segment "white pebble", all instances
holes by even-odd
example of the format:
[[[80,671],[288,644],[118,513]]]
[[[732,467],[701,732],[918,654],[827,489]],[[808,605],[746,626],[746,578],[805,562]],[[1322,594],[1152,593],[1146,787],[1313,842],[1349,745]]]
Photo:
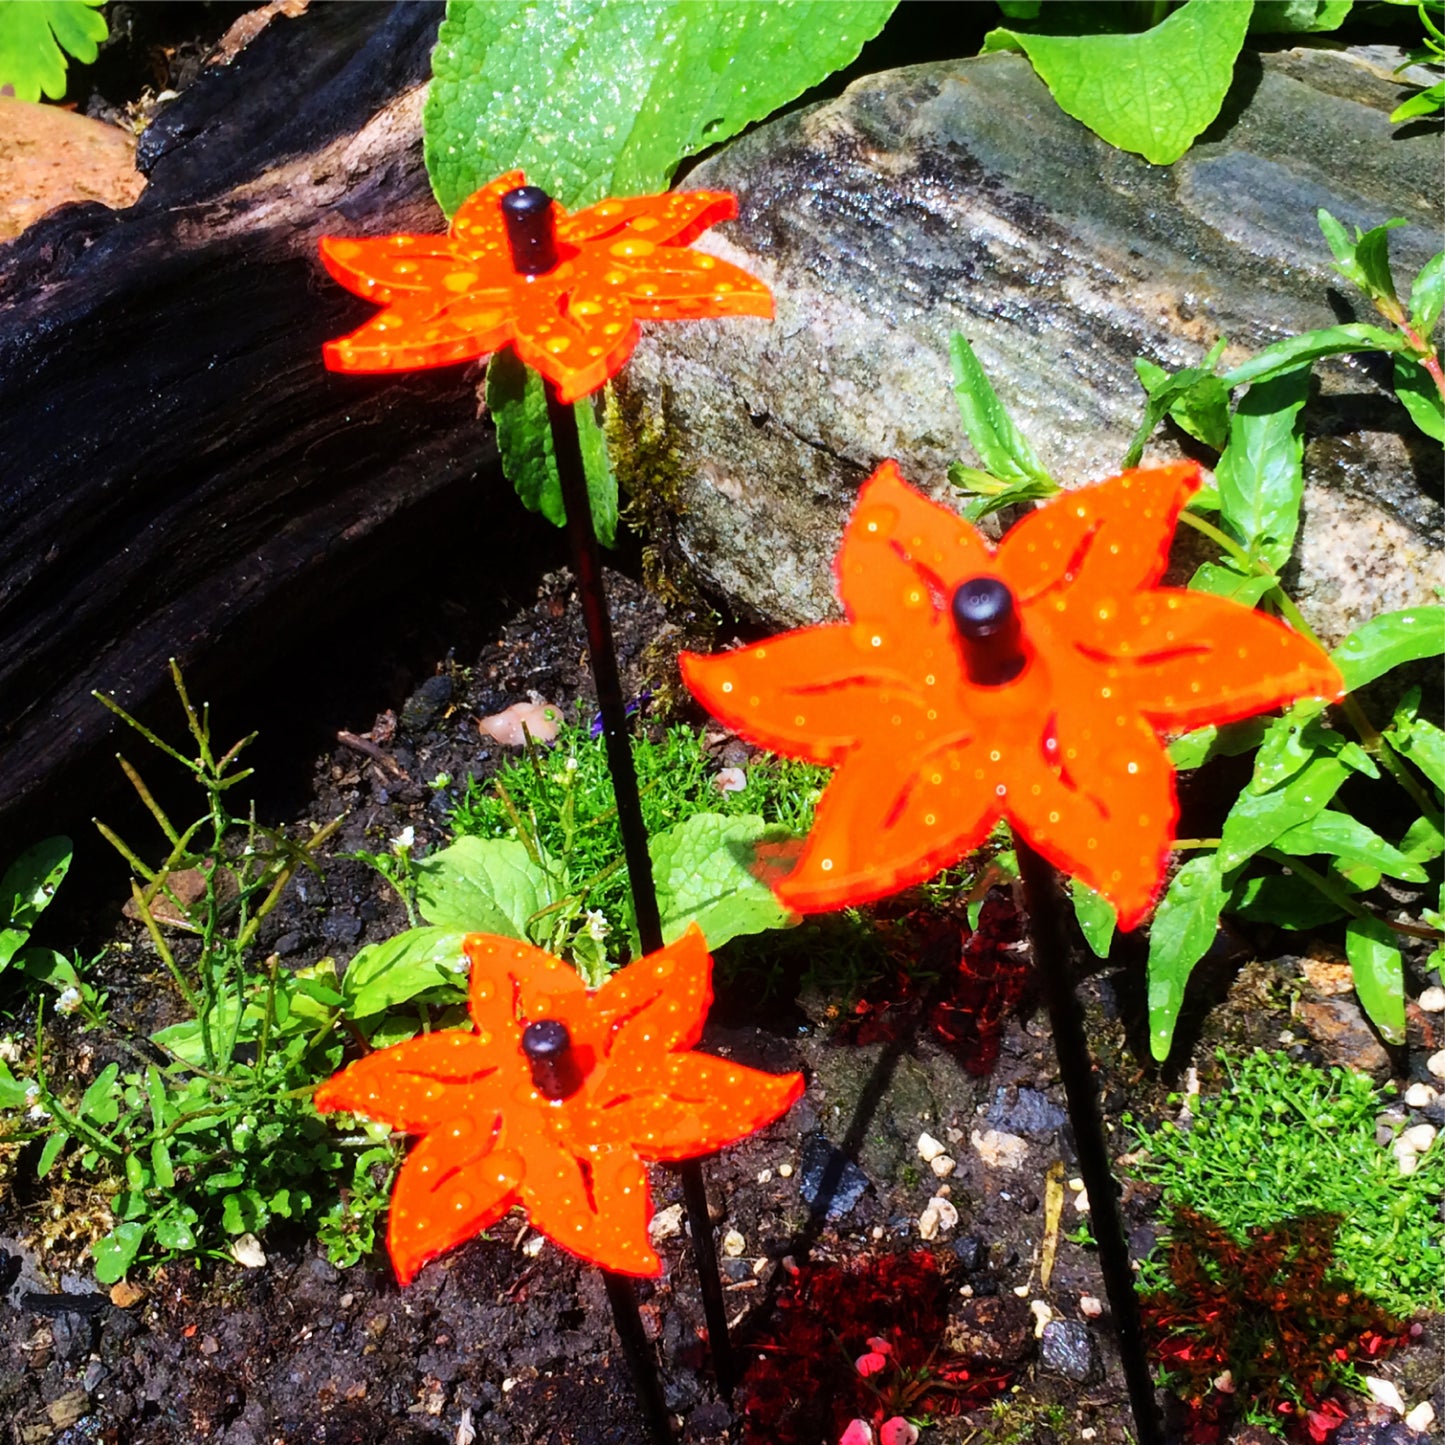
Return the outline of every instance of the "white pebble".
[[[1365,1376],[1364,1383],[1368,1394],[1378,1403],[1402,1417],[1405,1413],[1405,1406],[1398,1389],[1393,1382],[1379,1377]]]
[[[1076,1194],[1074,1198],[1074,1205],[1076,1212],[1082,1215],[1088,1214],[1090,1209],[1090,1203],[1087,1191],[1083,1191]]]
[[[530,1258],[535,1258],[539,1256],[545,1244],[545,1237],[540,1234],[534,1234],[527,1238],[521,1247],[521,1253]]]
[[[1419,1402],[1404,1418],[1404,1423],[1410,1429],[1421,1434],[1427,1434],[1436,1417],[1433,1406],[1429,1400]]]
[[[1067,1185],[1070,1191],[1077,1193],[1082,1192],[1085,1186],[1082,1178],[1075,1177],[1068,1180]]]
[[[1013,1293],[1020,1298],[1026,1298],[1030,1292],[1030,1286],[1026,1284],[1013,1287]]]
[[[1021,1169],[1025,1164],[1028,1152],[1028,1143],[1022,1137],[992,1129],[984,1131],[973,1130],[971,1134],[972,1144],[983,1160],[988,1166],[1012,1170]]]
[[[786,1179],[791,1177],[793,1173],[793,1166],[789,1163],[785,1162],[778,1166],[778,1173],[780,1177]]]
[[[1410,1108],[1427,1108],[1433,1105],[1440,1097],[1439,1091],[1428,1084],[1421,1082],[1417,1082],[1410,1085],[1403,1096],[1403,1102]]]
[[[263,1268],[267,1263],[267,1258],[262,1247],[254,1234],[245,1232],[231,1243],[231,1253],[236,1262],[248,1269]]]
[[[1102,1301],[1097,1297],[1090,1295],[1081,1295],[1079,1302],[1079,1311],[1085,1318],[1097,1319],[1102,1316],[1104,1307]]]
[[[917,1222],[920,1235],[926,1242],[934,1239],[939,1233],[948,1231],[956,1227],[959,1221],[958,1209],[947,1198],[940,1196],[934,1196],[925,1207]]]
[[[1080,1439],[1086,1441],[1093,1441],[1097,1436],[1097,1430],[1093,1427],[1084,1427],[1080,1432]]]
[[[1046,1301],[1035,1299],[1030,1302],[1030,1310],[1034,1317],[1034,1338],[1042,1339],[1045,1327],[1055,1319],[1054,1311]]]
[[[1445,1050],[1440,1050],[1428,1058],[1426,1062],[1427,1070],[1437,1078],[1445,1080]]]
[[[743,791],[746,786],[746,775],[743,769],[735,767],[727,767],[720,770],[714,778],[713,782],[716,789],[723,794]]]
[[[923,1132],[919,1135],[916,1146],[918,1154],[923,1161],[930,1164],[937,1158],[946,1153],[946,1146],[927,1132]]]
[[[949,1177],[956,1168],[956,1161],[950,1156],[946,1154],[940,1154],[929,1161],[930,1167],[936,1176],[941,1179]]]
[[[737,1258],[742,1255],[746,1247],[745,1237],[738,1231],[730,1228],[724,1235],[722,1241],[723,1254],[730,1258]]]
[[[1445,988],[1438,986],[1432,986],[1425,989],[1419,997],[1418,1002],[1420,1008],[1426,1013],[1438,1013],[1445,1012]]]
[[[654,1215],[648,1226],[649,1236],[654,1242],[674,1237],[680,1234],[682,1229],[683,1205],[675,1204],[665,1208]]]
[[[1419,1161],[1417,1151],[1403,1139],[1395,1141],[1392,1150],[1400,1174],[1405,1176],[1412,1175],[1416,1170]]]
[[[760,1184],[765,1184],[771,1181],[772,1175],[772,1170],[765,1168],[758,1173],[756,1181]]]
[[[1402,1132],[1401,1138],[1410,1144],[1416,1153],[1423,1153],[1429,1150],[1436,1138],[1437,1134],[1435,1127],[1427,1123],[1423,1123],[1409,1127]]]

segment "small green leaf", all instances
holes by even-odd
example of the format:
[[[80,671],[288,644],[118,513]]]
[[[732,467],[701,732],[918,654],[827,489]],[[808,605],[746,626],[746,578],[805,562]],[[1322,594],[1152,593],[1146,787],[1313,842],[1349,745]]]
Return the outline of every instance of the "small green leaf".
[[[1351,10],[1353,0],[1257,0],[1249,28],[1251,34],[1303,33],[1333,31],[1341,25]]]
[[[1086,942],[1093,953],[1101,959],[1108,958],[1117,923],[1117,916],[1114,905],[1076,878],[1069,883],[1075,915]]]
[[[1422,364],[1410,357],[1397,354],[1394,359],[1393,383],[1397,398],[1405,408],[1420,431],[1435,441],[1445,443],[1445,402],[1433,378]]]
[[[133,1222],[127,1222],[118,1225],[108,1234],[96,1242],[92,1250],[96,1279],[103,1285],[115,1284],[124,1277],[143,1245],[146,1234],[145,1225]]]
[[[618,520],[618,486],[609,462],[605,433],[597,423],[590,398],[584,398],[574,404],[581,453],[595,535],[603,547],[615,548]]]
[[[151,1169],[157,1187],[164,1190],[172,1190],[175,1185],[175,1175],[169,1148],[164,1140],[156,1140],[151,1147]]]
[[[1349,768],[1335,757],[1318,757],[1281,786],[1259,794],[1248,787],[1240,794],[1226,819],[1221,832],[1220,862],[1224,869],[1232,870],[1262,849],[1269,846],[1287,830],[1313,817],[1329,803],[1349,773]]]
[[[1399,334],[1365,323],[1345,323],[1337,326],[1311,331],[1273,343],[1224,375],[1220,382],[1230,389],[1246,384],[1271,380],[1294,370],[1302,364],[1332,355],[1366,352],[1401,352],[1409,345]]]
[[[1396,666],[1445,653],[1445,607],[1434,605],[1407,609],[1378,615],[1348,636],[1330,655],[1341,673],[1347,689],[1353,691],[1366,685]]]
[[[451,0],[433,54],[433,77],[424,115],[426,165],[438,199],[448,216],[470,193],[515,166],[570,208],[615,196],[665,190],[681,158],[731,138],[851,61],[891,14],[896,0],[800,0],[796,3],[760,5],[737,0],[654,0],[646,5],[600,0],[493,0],[485,5]]]
[[[1182,771],[1197,768],[1215,756],[1235,756],[1259,746],[1267,726],[1267,720],[1257,716],[1233,723],[1208,726],[1186,733],[1168,745],[1169,760],[1176,769]]]
[[[172,1251],[183,1252],[194,1250],[197,1243],[195,1234],[190,1224],[183,1218],[173,1216],[156,1221],[154,1228],[154,1236],[156,1244],[159,1248]]]
[[[222,1226],[229,1235],[258,1232],[269,1223],[270,1213],[265,1201],[258,1191],[253,1188],[247,1188],[226,1195],[222,1202]]]
[[[955,379],[954,391],[965,433],[988,473],[1007,484],[1031,483],[1051,488],[1042,495],[1052,495],[1059,488],[1038,460],[1028,442],[1014,424],[991,384],[968,340],[958,332],[950,336],[950,351]]]
[[[1126,468],[1137,465],[1145,445],[1166,413],[1188,433],[1216,450],[1222,450],[1227,441],[1229,388],[1213,373],[1227,343],[1221,337],[1198,367],[1186,368],[1172,375],[1144,358],[1135,359],[1135,369],[1147,396],[1145,412],[1121,464]]]
[[[77,1111],[80,1118],[91,1124],[102,1126],[115,1122],[119,1115],[120,1102],[116,1095],[114,1087],[119,1074],[119,1064],[112,1062],[94,1079],[81,1098]]]
[[[1320,207],[1317,211],[1317,222],[1335,260],[1335,268],[1361,290],[1365,289],[1364,278],[1355,257],[1355,247],[1343,225],[1326,210]]]
[[[1281,715],[1268,721],[1263,732],[1259,754],[1249,786],[1254,793],[1265,793],[1277,787],[1315,758],[1338,750],[1338,736],[1320,728],[1318,718],[1321,710],[1317,702],[1308,701],[1294,704]]]
[[[461,946],[468,930],[431,927],[407,930],[391,938],[360,949],[348,965],[342,983],[343,1004],[349,1019],[364,1020],[393,1009],[449,983],[464,992],[467,962]]]
[[[1400,851],[1413,862],[1423,863],[1445,854],[1445,835],[1433,820],[1423,816],[1416,819],[1407,830],[1400,844]]]
[[[1229,599],[1252,609],[1261,598],[1279,584],[1276,576],[1266,573],[1242,573],[1229,565],[1206,562],[1200,565],[1188,583],[1189,588]]]
[[[1361,1004],[1382,1035],[1391,1043],[1404,1042],[1405,1031],[1403,959],[1393,932],[1377,919],[1352,918],[1346,926],[1346,951]]]
[[[1363,287],[1371,297],[1393,302],[1398,301],[1389,260],[1388,235],[1390,230],[1408,224],[1404,218],[1393,218],[1356,236],[1354,263],[1363,279]]]
[[[1022,49],[1062,109],[1115,147],[1140,153],[1155,164],[1170,164],[1184,154],[1196,137],[1217,117],[1229,87],[1251,17],[1252,4],[1188,0],[1159,24],[1142,33],[1050,36],[998,28],[985,37],[983,50]]]
[[[1405,722],[1397,716],[1396,723],[1385,733],[1391,745],[1421,771],[1438,791],[1445,793],[1445,732],[1426,718],[1415,718]]]
[[[0,87],[10,85],[17,100],[36,102],[42,93],[51,100],[59,100],[65,95],[67,64],[64,51],[86,65],[97,59],[98,43],[108,36],[106,20],[96,12],[105,0],[0,0]]]
[[[1393,877],[1412,882],[1425,882],[1427,877],[1426,871],[1353,816],[1328,807],[1306,821],[1289,829],[1277,838],[1273,846],[1282,852],[1296,856],[1328,854],[1346,864],[1365,865]]]
[[[46,1177],[70,1139],[69,1133],[62,1129],[57,1129],[47,1138],[36,1167],[37,1177]]]
[[[1428,339],[1445,306],[1445,250],[1434,255],[1420,270],[1410,287],[1411,327],[1423,338]]]
[[[1303,490],[1303,439],[1299,416],[1309,392],[1309,370],[1306,365],[1264,381],[1255,382],[1237,406],[1231,421],[1229,442],[1215,469],[1223,520],[1251,555],[1277,570],[1289,559],[1297,529]]]
[[[4,1060],[0,1060],[0,1109],[18,1109],[26,1107],[28,1094],[31,1084],[27,1081],[15,1079],[8,1064]]]
[[[530,857],[526,845],[515,839],[488,839],[466,836],[415,864],[418,909],[425,921],[438,927],[465,932],[489,932],[526,940],[528,923],[532,916],[555,900],[549,875]]]
[[[55,836],[44,840],[23,852],[0,877],[0,943],[0,970],[6,966],[25,943],[39,916],[48,905],[67,873],[72,857],[72,842],[64,836]]]
[[[665,941],[672,942],[693,922],[700,924],[711,950],[737,936],[790,926],[798,920],[751,871],[759,844],[789,838],[788,831],[751,814],[730,816],[701,812],[652,837],[649,844]]]
[[[1445,107],[1445,80],[1413,94],[1392,112],[1389,118],[1392,123],[1397,123],[1423,116],[1435,114]]]
[[[1226,897],[1221,875],[1219,855],[1212,851],[1188,859],[1172,880],[1151,922],[1147,971],[1147,990],[1151,1052],[1156,1060],[1167,1058],[1190,973],[1212,944]]]

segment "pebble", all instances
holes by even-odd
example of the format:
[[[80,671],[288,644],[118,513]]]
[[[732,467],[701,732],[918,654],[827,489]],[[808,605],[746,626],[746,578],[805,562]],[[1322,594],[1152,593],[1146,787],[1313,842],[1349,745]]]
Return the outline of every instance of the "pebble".
[[[946,1155],[946,1146],[927,1132],[923,1132],[919,1135],[916,1146],[919,1157],[926,1163],[932,1164],[935,1159]]]
[[[816,1211],[821,1207],[826,1211],[826,1219],[836,1221],[848,1215],[861,1199],[870,1182],[863,1170],[839,1152],[819,1134],[808,1139],[803,1152],[800,1192],[805,1202]],[[826,1186],[828,1191],[825,1199],[822,1194]]]
[[[1022,1168],[1027,1158],[1028,1142],[1020,1136],[991,1129],[981,1132],[975,1129],[971,1134],[971,1142],[985,1164],[991,1167],[1015,1170]]]
[[[794,1171],[791,1163],[784,1162],[778,1166],[778,1173],[781,1178],[786,1179],[791,1177]]]
[[[950,1156],[946,1154],[940,1154],[928,1161],[932,1172],[940,1179],[946,1178],[953,1174],[956,1168],[956,1161]]]
[[[921,1237],[926,1241],[931,1241],[941,1232],[947,1232],[956,1227],[959,1221],[959,1213],[950,1200],[940,1195],[935,1195],[928,1203],[918,1218],[917,1225]]]
[[[673,1204],[659,1211],[654,1215],[648,1226],[649,1237],[654,1241],[664,1240],[678,1235],[682,1232],[683,1204]]]
[[[537,1258],[541,1253],[545,1243],[545,1236],[538,1234],[533,1234],[521,1245],[521,1251],[527,1258]]]
[[[1364,1376],[1364,1383],[1367,1391],[1371,1398],[1400,1416],[1406,1414],[1404,1402],[1394,1382],[1378,1377]]]
[[[1080,1322],[1056,1320],[1046,1326],[1040,1338],[1040,1361],[1045,1367],[1078,1383],[1087,1383],[1102,1377],[1102,1368],[1097,1344],[1090,1329]]]
[[[758,1173],[757,1178],[757,1183],[761,1184],[765,1184],[771,1181],[773,1170],[765,1168]]]
[[[1423,1153],[1429,1150],[1437,1136],[1437,1131],[1434,1126],[1427,1123],[1423,1123],[1406,1128],[1401,1135],[1401,1140],[1407,1143],[1418,1153]]]
[[[1028,1087],[1019,1087],[1015,1092],[999,1087],[987,1117],[988,1122],[1003,1131],[1021,1134],[1050,1134],[1061,1126],[1067,1119],[1065,1111],[1050,1101],[1044,1093]],[[1010,1092],[1014,1092],[1014,1098],[1010,1100]]]
[[[1435,1104],[1440,1097],[1440,1092],[1428,1084],[1421,1082],[1411,1083],[1402,1098],[1407,1107],[1419,1109],[1428,1108]]]
[[[1429,1057],[1426,1062],[1426,1068],[1436,1078],[1445,1080],[1445,1050],[1440,1050]]]
[[[1081,1295],[1079,1302],[1080,1313],[1089,1319],[1097,1319],[1102,1316],[1104,1307],[1102,1301],[1097,1297],[1090,1295]]]
[[[264,1268],[267,1263],[267,1257],[255,1234],[245,1233],[235,1239],[231,1245],[231,1253],[236,1262],[248,1269]]]
[[[1405,1416],[1404,1422],[1411,1430],[1427,1435],[1436,1418],[1436,1413],[1430,1401],[1422,1401]]]
[[[1418,1004],[1422,1011],[1429,1013],[1438,1013],[1445,1012],[1445,988],[1438,986],[1431,986],[1424,990],[1419,997]]]
[[[738,1231],[734,1229],[729,1229],[722,1238],[722,1251],[728,1258],[738,1258],[743,1254],[746,1247],[745,1237]]]
[[[1045,1328],[1054,1318],[1054,1312],[1048,1303],[1039,1299],[1035,1299],[1030,1302],[1029,1308],[1035,1319],[1034,1334],[1036,1339],[1041,1338]]]

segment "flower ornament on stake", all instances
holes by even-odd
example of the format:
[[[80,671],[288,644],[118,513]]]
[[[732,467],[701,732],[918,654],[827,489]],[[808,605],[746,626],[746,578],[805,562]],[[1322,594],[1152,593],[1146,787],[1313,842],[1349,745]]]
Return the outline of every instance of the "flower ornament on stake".
[[[598,388],[627,361],[640,334],[639,321],[773,314],[771,294],[761,282],[726,261],[687,249],[713,223],[736,216],[736,200],[726,192],[694,191],[604,201],[570,215],[518,170],[499,177],[459,207],[445,236],[396,235],[377,239],[322,238],[322,261],[341,284],[385,308],[357,330],[325,347],[326,364],[339,371],[378,372],[445,365],[473,359],[509,346],[544,378],[551,435],[640,940],[645,954],[662,949],[663,939],[575,414],[571,404]],[[716,1375],[724,1395],[730,1393],[734,1378],[720,1278],[701,1165],[689,1158],[680,1171]],[[606,1280],[620,1334],[642,1337],[629,1281],[609,1272]],[[642,1371],[640,1349],[633,1359],[640,1392],[659,1398],[655,1371]]]
[[[722,1148],[781,1116],[803,1091],[801,1075],[770,1075],[695,1050],[711,999],[711,961],[701,931],[694,924],[679,940],[622,968],[593,993],[564,962],[515,939],[473,933],[463,943],[471,966],[468,1005],[473,1027],[428,1033],[365,1057],[324,1082],[314,1098],[318,1110],[356,1113],[422,1137],[402,1165],[393,1193],[387,1244],[398,1279],[405,1286],[432,1257],[471,1238],[520,1202],[533,1227],[570,1252],[603,1267],[609,1279],[659,1274],[662,1264],[647,1235],[652,1206],[644,1162],[682,1160]],[[642,1366],[647,1348],[633,1298],[631,1309],[617,1308],[619,1332],[634,1368]]]
[[[846,620],[802,629],[724,655],[682,657],[685,682],[714,716],[757,745],[837,769],[817,808],[814,827],[791,871],[772,885],[782,902],[803,913],[870,901],[927,878],[979,845],[1001,817],[1012,827],[1043,986],[1142,1445],[1160,1439],[1130,1266],[1080,1009],[1068,972],[1068,939],[1054,868],[1073,874],[1112,903],[1125,930],[1144,920],[1164,880],[1177,816],[1173,771],[1159,733],[1227,721],[1311,695],[1335,700],[1344,690],[1337,670],[1320,648],[1271,618],[1210,594],[1159,587],[1177,517],[1201,480],[1192,462],[1135,471],[1054,498],[1018,523],[996,548],[962,518],[906,486],[893,462],[884,462],[862,488],[842,542],[835,569]]]

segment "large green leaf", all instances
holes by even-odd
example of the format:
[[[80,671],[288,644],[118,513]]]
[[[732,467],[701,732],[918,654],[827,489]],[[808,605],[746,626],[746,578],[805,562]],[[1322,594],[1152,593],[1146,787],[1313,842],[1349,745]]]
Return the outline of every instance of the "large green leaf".
[[[1254,10],[1250,0],[1189,0],[1152,29],[1136,34],[1044,35],[997,28],[985,38],[983,50],[1018,49],[1025,53],[1061,108],[1117,148],[1140,153],[1157,165],[1176,161],[1220,112]],[[1048,23],[1045,9],[1039,23]]]
[[[1439,655],[1445,651],[1445,607],[1436,605],[1411,608],[1378,615],[1349,635],[1330,655],[1344,678],[1346,688],[1352,691],[1368,684],[1391,669],[1404,663]]]
[[[35,102],[43,95],[56,101],[65,95],[67,64],[64,51],[86,65],[96,60],[99,42],[105,40],[109,31],[104,17],[96,12],[105,0],[0,0],[0,87],[11,86],[16,99]]]
[[[1220,854],[1223,868],[1232,870],[1262,849],[1269,846],[1285,832],[1315,816],[1329,803],[1351,770],[1335,756],[1316,757],[1281,786],[1259,794],[1246,787],[1239,795],[1222,828]]]
[[[1255,382],[1237,406],[1230,422],[1229,441],[1215,471],[1223,519],[1250,554],[1277,570],[1289,559],[1297,529],[1303,490],[1303,438],[1298,418],[1309,391],[1309,367],[1302,365],[1268,380]]]
[[[1408,356],[1397,354],[1394,359],[1393,383],[1397,397],[1419,429],[1436,442],[1445,442],[1445,402],[1434,379],[1420,362]]]
[[[1221,377],[1222,384],[1231,389],[1245,384],[1273,379],[1306,363],[1331,355],[1376,351],[1397,352],[1404,350],[1407,344],[1401,335],[1365,323],[1345,323],[1338,326],[1316,330],[1283,339],[1265,348]]]
[[[426,165],[439,201],[449,216],[470,193],[515,166],[571,208],[609,196],[665,190],[680,159],[735,135],[852,60],[892,13],[896,0],[789,0],[753,3],[739,0],[497,0],[451,0],[433,54],[433,78],[424,116]]]
[[[350,1020],[366,1019],[389,1010],[449,983],[464,991],[468,964],[462,946],[466,931],[440,927],[412,929],[359,950],[347,967],[342,984],[343,1005]]]
[[[1147,991],[1151,1053],[1158,1061],[1167,1057],[1190,973],[1212,944],[1226,899],[1217,852],[1211,851],[1189,859],[1172,880],[1151,922],[1147,971]]]
[[[665,942],[674,941],[695,921],[702,929],[711,950],[734,937],[789,926],[797,919],[751,871],[759,844],[789,838],[788,830],[765,823],[761,816],[699,813],[652,837],[649,843]]]
[[[465,836],[415,865],[418,908],[425,921],[437,927],[462,932],[490,932],[527,941],[527,922],[554,899],[548,875],[531,857],[524,843],[514,839],[487,839]]]
[[[1275,840],[1274,847],[1288,854],[1305,857],[1317,854],[1329,854],[1345,865],[1362,864],[1393,877],[1412,882],[1425,882],[1428,876],[1424,869],[1350,814],[1326,808],[1313,817],[1285,831]]]
[[[1373,918],[1352,918],[1346,928],[1346,951],[1358,995],[1366,1012],[1387,1040],[1394,1043],[1404,1042],[1405,1030],[1403,961],[1395,935],[1383,922]]]

